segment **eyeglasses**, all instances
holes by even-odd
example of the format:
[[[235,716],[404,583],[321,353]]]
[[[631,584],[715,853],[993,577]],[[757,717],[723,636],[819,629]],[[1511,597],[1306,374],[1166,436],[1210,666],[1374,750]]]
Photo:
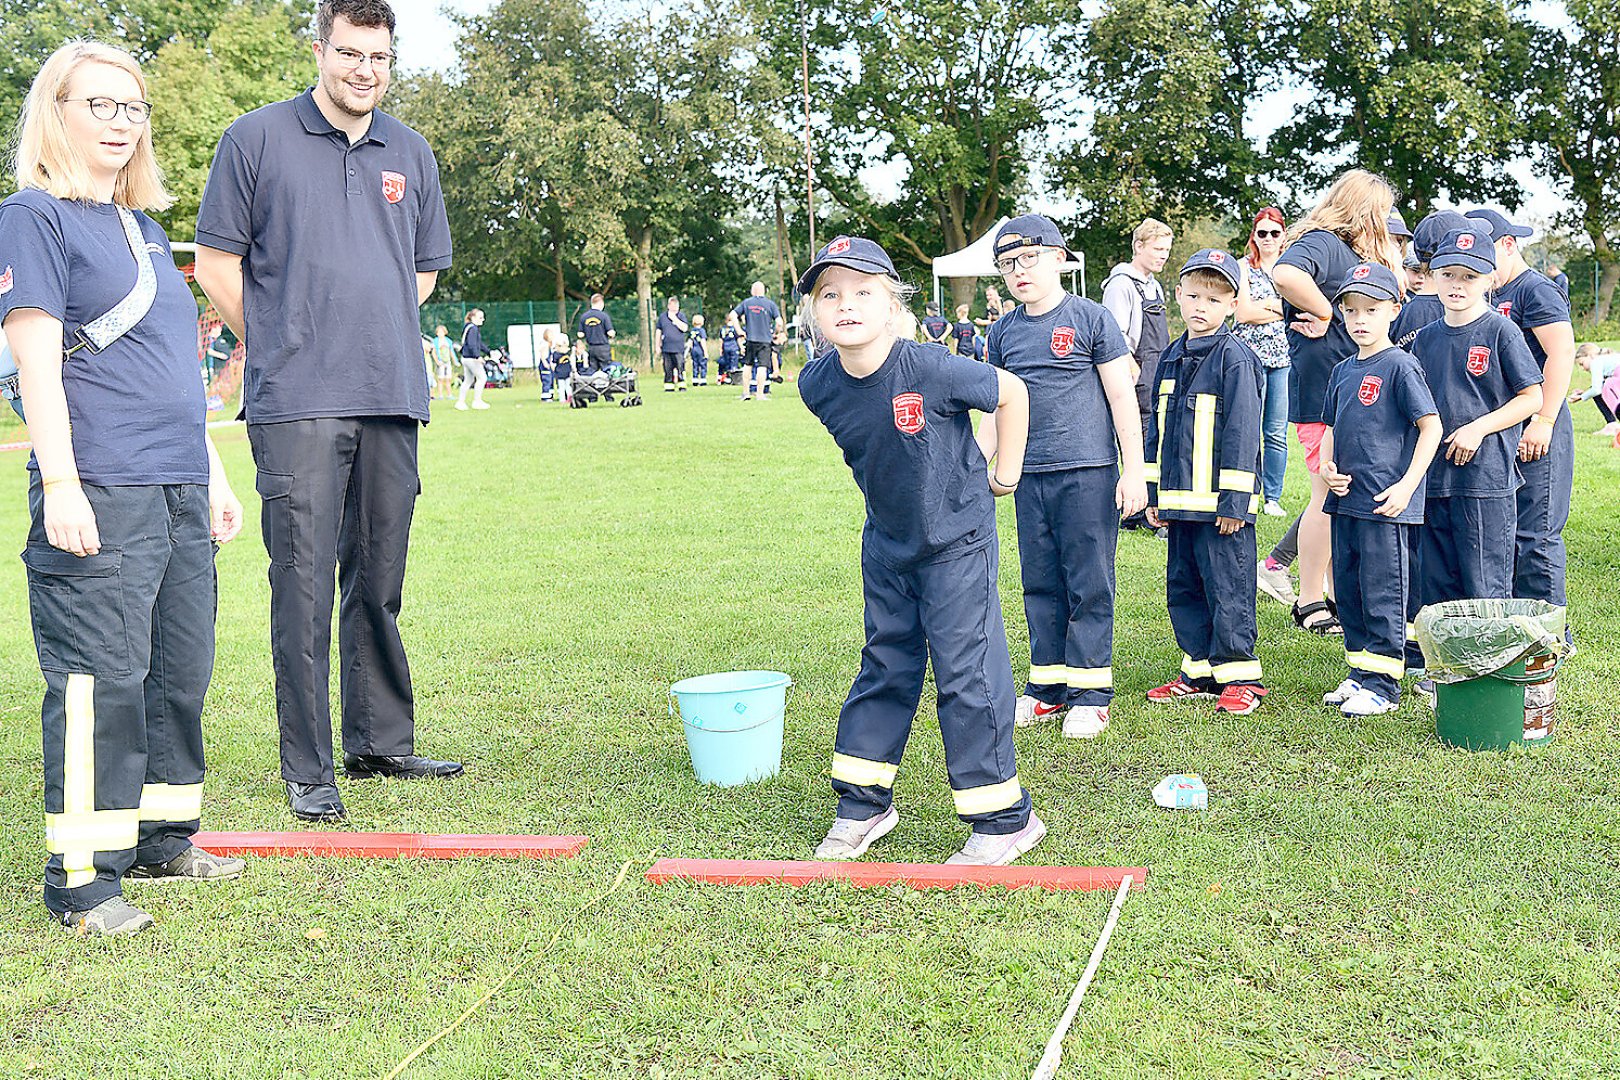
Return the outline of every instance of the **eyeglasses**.
[[[338,66],[345,70],[354,70],[369,62],[375,71],[388,71],[397,57],[396,53],[388,52],[366,54],[350,48],[334,44],[328,39],[320,39],[337,58]]]
[[[1004,276],[1013,272],[1017,268],[1033,268],[1045,252],[1056,249],[1046,248],[1037,248],[1012,257],[996,260],[995,267],[998,272]]]
[[[84,99],[62,99],[66,102],[82,102],[86,103],[92,116],[103,121],[110,121],[116,118],[121,109],[130,124],[139,125],[146,123],[151,115],[152,107],[150,103],[139,100],[120,102],[108,97],[95,97]]]
[[[1283,233],[1282,229],[1267,230],[1259,229],[1254,229],[1254,236],[1258,239],[1274,239],[1282,237]]]

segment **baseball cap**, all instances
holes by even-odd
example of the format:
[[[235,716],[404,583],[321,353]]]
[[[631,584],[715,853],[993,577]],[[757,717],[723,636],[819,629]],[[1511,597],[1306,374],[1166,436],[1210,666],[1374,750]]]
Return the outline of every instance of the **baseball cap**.
[[[1202,249],[1191,256],[1181,268],[1178,274],[1178,278],[1198,269],[1212,270],[1221,275],[1230,285],[1235,293],[1239,289],[1240,274],[1236,257],[1224,251],[1213,249]]]
[[[1398,239],[1412,239],[1412,233],[1406,224],[1401,214],[1397,211],[1392,210],[1387,220],[1387,230],[1391,237]]]
[[[1443,210],[1432,212],[1423,218],[1414,230],[1412,248],[1422,262],[1428,263],[1444,237],[1452,231],[1475,228],[1477,224],[1457,211]]]
[[[1403,295],[1403,290],[1393,271],[1383,265],[1375,263],[1362,263],[1349,270],[1332,299],[1336,302],[1347,294],[1356,293],[1380,300],[1399,301]]]
[[[993,244],[993,254],[998,258],[1009,251],[1032,246],[1057,248],[1069,253],[1069,247],[1057,225],[1050,219],[1042,215],[1028,214],[1009,219],[997,231]]]
[[[1409,253],[1403,261],[1404,268],[1410,271],[1421,271],[1424,266],[1423,262],[1419,259],[1415,253]]]
[[[889,256],[880,245],[873,241],[858,237],[838,236],[822,247],[798,281],[798,290],[801,295],[808,295],[822,272],[832,266],[842,266],[864,273],[885,275],[896,281],[901,280]]]
[[[1467,229],[1460,229],[1447,233],[1430,260],[1431,269],[1437,270],[1449,266],[1461,266],[1482,274],[1494,272],[1496,265],[1494,243],[1489,232],[1481,225],[1477,224]]]
[[[1534,234],[1534,229],[1528,226],[1516,225],[1501,213],[1484,208],[1467,211],[1466,217],[1484,223],[1489,231],[1493,241],[1509,236],[1520,238],[1528,238]]]

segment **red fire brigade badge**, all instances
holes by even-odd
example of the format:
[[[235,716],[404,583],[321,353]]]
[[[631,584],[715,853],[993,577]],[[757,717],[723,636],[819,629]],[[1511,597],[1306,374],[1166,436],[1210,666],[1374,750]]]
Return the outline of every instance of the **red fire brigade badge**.
[[[842,254],[850,250],[852,245],[850,239],[846,237],[840,237],[828,244],[825,255],[830,256],[834,256]]]
[[[4,271],[0,273],[0,296],[9,293],[14,288],[14,274],[12,266],[7,265]]]
[[[1051,350],[1054,355],[1061,358],[1069,356],[1073,352],[1076,335],[1076,328],[1068,326],[1058,326],[1052,331],[1051,340]]]
[[[390,204],[397,204],[403,199],[406,189],[406,177],[401,173],[384,170],[381,174],[382,191],[385,198]]]
[[[1498,304],[1497,309],[1500,315],[1506,318],[1511,318],[1512,304],[1511,299]]]
[[[1365,406],[1370,406],[1376,403],[1380,395],[1382,378],[1376,375],[1366,375],[1361,382],[1358,393],[1359,400]]]
[[[896,396],[891,400],[896,428],[905,434],[915,434],[923,430],[925,424],[922,394],[915,392],[906,392]]]
[[[1484,375],[1489,369],[1490,352],[1489,348],[1484,346],[1471,346],[1468,351],[1466,363],[1467,372],[1476,377]]]

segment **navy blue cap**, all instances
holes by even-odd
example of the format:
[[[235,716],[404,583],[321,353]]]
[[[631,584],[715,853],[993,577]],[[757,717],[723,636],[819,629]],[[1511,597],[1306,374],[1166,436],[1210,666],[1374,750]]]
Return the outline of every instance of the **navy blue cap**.
[[[1181,268],[1177,277],[1182,277],[1193,271],[1203,269],[1211,270],[1221,275],[1231,286],[1234,292],[1238,290],[1240,282],[1240,273],[1237,257],[1219,249],[1202,249],[1191,256]]]
[[[843,266],[864,273],[885,275],[896,281],[901,280],[888,254],[880,245],[867,239],[838,236],[824,246],[798,280],[798,290],[801,295],[808,295],[822,272],[832,266]]]
[[[1407,226],[1401,214],[1397,211],[1392,210],[1387,220],[1387,230],[1391,237],[1398,239],[1411,239],[1413,234]]]
[[[1534,234],[1534,230],[1528,226],[1516,225],[1502,214],[1490,209],[1481,208],[1468,211],[1466,216],[1486,224],[1494,241],[1509,236],[1520,238],[1528,238]]]
[[[1352,268],[1346,275],[1333,297],[1334,303],[1350,292],[1381,300],[1400,301],[1404,294],[1402,287],[1393,271],[1381,264],[1373,263],[1362,263]]]
[[[1424,264],[1415,253],[1409,253],[1403,261],[1404,268],[1411,271],[1422,271]]]
[[[1475,228],[1477,224],[1457,211],[1442,210],[1432,212],[1422,219],[1414,231],[1412,247],[1421,262],[1428,263],[1445,235],[1456,230]]]
[[[1447,233],[1429,261],[1431,269],[1437,270],[1449,266],[1461,266],[1482,274],[1494,272],[1496,266],[1494,242],[1489,232],[1482,226],[1477,224],[1467,229],[1460,229]]]
[[[998,258],[1007,252],[1025,247],[1050,247],[1069,252],[1069,247],[1057,225],[1049,218],[1036,214],[1027,214],[1010,219],[998,229],[993,244],[993,254]]]

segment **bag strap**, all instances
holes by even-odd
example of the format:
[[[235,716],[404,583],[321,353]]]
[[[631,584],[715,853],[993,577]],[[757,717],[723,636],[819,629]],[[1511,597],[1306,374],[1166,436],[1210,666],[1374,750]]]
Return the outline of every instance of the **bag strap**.
[[[150,312],[155,299],[157,279],[150,252],[133,211],[118,205],[117,212],[130,250],[136,264],[137,278],[132,290],[110,310],[80,328],[73,336],[77,341],[66,349],[66,357],[84,348],[94,355],[102,352],[140,322]]]

